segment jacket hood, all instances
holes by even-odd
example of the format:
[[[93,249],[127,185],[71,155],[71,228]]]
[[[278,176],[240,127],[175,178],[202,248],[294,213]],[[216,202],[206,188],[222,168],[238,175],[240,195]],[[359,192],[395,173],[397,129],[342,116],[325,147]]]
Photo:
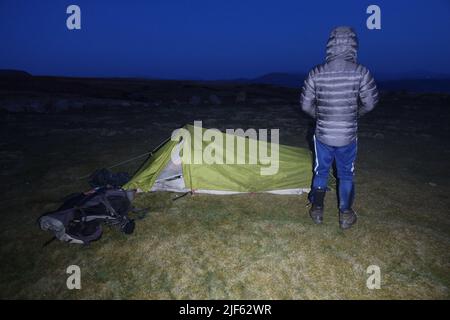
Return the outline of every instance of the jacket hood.
[[[357,35],[351,27],[341,26],[332,30],[332,31],[328,40],[326,50],[326,61],[329,62],[338,59],[342,59],[347,61],[356,62],[357,57],[358,43]]]

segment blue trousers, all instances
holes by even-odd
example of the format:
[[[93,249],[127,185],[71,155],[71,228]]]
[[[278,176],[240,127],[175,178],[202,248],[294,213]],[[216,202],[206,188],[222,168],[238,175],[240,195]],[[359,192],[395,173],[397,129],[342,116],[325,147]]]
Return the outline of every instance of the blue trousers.
[[[355,192],[353,179],[354,173],[354,163],[356,159],[357,149],[357,139],[348,145],[340,147],[335,147],[327,145],[321,142],[314,137],[313,136],[315,152],[314,175],[312,189],[327,189],[330,168],[335,160],[336,164],[338,181],[338,187],[339,209],[343,211],[351,208],[353,201]]]

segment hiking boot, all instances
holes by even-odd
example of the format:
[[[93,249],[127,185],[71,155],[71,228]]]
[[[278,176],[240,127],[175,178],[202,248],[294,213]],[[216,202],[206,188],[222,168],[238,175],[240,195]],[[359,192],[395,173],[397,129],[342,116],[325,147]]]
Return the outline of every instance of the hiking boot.
[[[311,194],[310,197],[312,205],[309,211],[310,216],[315,224],[320,224],[323,222],[324,200],[326,190],[322,189],[314,189]]]
[[[323,221],[323,207],[317,206],[313,204],[309,211],[310,216],[315,224],[321,224]]]
[[[356,212],[352,209],[346,209],[348,210],[340,211],[339,214],[339,220],[340,228],[344,230],[351,228],[356,222],[357,221],[357,217]]]

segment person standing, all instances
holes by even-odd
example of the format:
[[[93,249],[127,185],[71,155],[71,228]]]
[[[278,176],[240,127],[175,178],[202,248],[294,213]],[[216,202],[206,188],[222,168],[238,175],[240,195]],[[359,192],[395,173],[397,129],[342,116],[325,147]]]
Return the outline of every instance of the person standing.
[[[358,40],[355,31],[350,27],[341,26],[332,30],[327,43],[325,63],[317,66],[310,71],[304,83],[300,99],[301,109],[317,121],[313,138],[315,158],[314,165],[314,173],[311,191],[308,197],[311,204],[310,215],[313,221],[317,224],[323,223],[324,201],[327,188],[330,167],[336,162],[338,181],[338,194],[339,224],[342,229],[348,229],[357,222],[357,214],[352,208],[355,191],[353,179],[357,152],[357,136],[358,118],[372,110],[378,102],[378,90],[373,77],[367,68],[357,63]]]

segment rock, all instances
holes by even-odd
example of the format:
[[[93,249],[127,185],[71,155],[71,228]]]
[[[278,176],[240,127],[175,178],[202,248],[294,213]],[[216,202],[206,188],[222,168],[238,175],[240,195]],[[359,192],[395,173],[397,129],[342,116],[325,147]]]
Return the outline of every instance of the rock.
[[[375,133],[373,137],[373,138],[378,139],[384,139],[384,134],[380,133]]]
[[[7,100],[0,103],[0,109],[4,110],[5,111],[16,113],[17,112],[35,112],[40,113],[47,112],[47,107],[46,109],[45,103],[35,100],[31,100],[18,98],[18,99]]]
[[[128,99],[140,102],[148,102],[148,98],[144,93],[140,92],[133,92],[128,95]]]
[[[70,105],[68,100],[64,99],[57,99],[53,104],[53,108],[54,108],[56,112],[63,112],[69,110]]]
[[[256,98],[258,99],[253,99],[252,102],[254,104],[267,104],[268,102],[268,100],[266,99],[260,98]]]
[[[247,98],[247,95],[245,91],[241,91],[237,94],[236,99],[236,103],[245,103]]]
[[[81,101],[76,101],[74,102],[70,105],[70,107],[71,109],[80,110],[84,109],[85,105],[85,103]]]
[[[111,137],[116,135],[120,132],[117,131],[105,128],[102,128],[100,132],[100,136],[107,137]]]
[[[189,101],[189,104],[192,105],[197,106],[201,104],[202,100],[199,96],[192,96]]]
[[[44,113],[48,112],[48,110],[45,105],[42,101],[30,101],[26,108],[27,111],[29,112]]]
[[[0,152],[0,175],[10,175],[23,169],[23,164],[24,156],[22,152],[21,151],[3,150],[1,151]]]
[[[23,104],[19,102],[18,102],[5,101],[0,104],[0,109],[10,112],[23,112],[24,110]]]
[[[219,105],[221,104],[221,100],[215,95],[213,94],[209,96],[209,102],[210,102],[215,105]]]
[[[285,99],[277,98],[272,98],[270,99],[269,100],[270,104],[277,105],[283,105],[287,104],[287,101]]]

